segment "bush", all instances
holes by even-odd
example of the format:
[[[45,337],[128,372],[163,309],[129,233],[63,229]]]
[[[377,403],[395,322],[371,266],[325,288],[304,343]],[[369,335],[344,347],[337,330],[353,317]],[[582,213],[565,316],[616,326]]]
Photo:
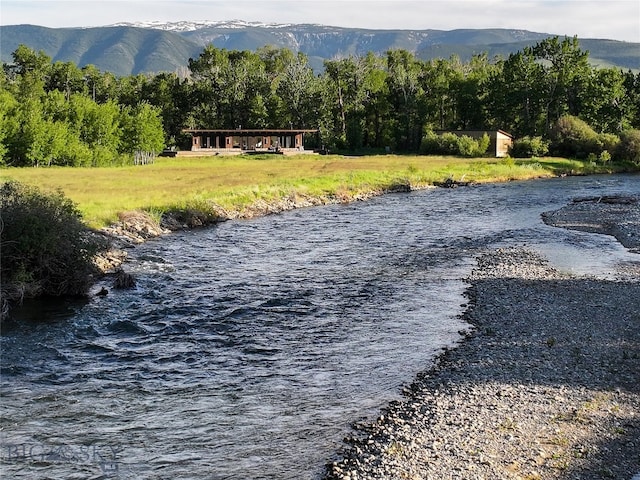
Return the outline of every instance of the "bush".
[[[455,134],[447,132],[439,135],[431,131],[428,131],[422,140],[421,147],[421,152],[425,154],[454,155],[458,153],[458,138]]]
[[[485,133],[480,139],[475,139],[467,135],[463,135],[458,138],[458,154],[467,157],[481,157],[485,155],[490,142],[489,136]]]
[[[605,150],[601,152],[598,158],[598,161],[603,164],[610,162],[612,158],[612,156],[609,152],[608,150]]]
[[[512,156],[516,158],[528,158],[545,156],[549,151],[549,145],[541,136],[532,137],[527,136],[515,140],[510,148],[509,153]]]
[[[33,297],[41,295],[71,295],[86,294],[96,270],[93,260],[94,256],[107,248],[107,243],[103,238],[93,234],[83,223],[79,212],[74,204],[61,193],[46,194],[33,187],[14,182],[8,182],[0,185],[0,206],[2,214],[0,225],[1,241],[0,251],[2,296],[11,300],[20,300],[25,297]]]
[[[466,135],[459,136],[450,132],[446,132],[440,135],[433,132],[429,132],[423,137],[420,151],[424,154],[455,155],[459,155],[467,157],[482,157],[486,152],[490,143],[490,137],[485,133],[481,139],[475,139]]]
[[[621,133],[620,138],[620,143],[617,145],[614,158],[620,161],[630,161],[640,168],[640,130],[626,130]]]
[[[550,147],[553,154],[569,157],[583,158],[587,158],[590,153],[598,154],[602,151],[602,147],[599,141],[598,134],[584,121],[574,116],[566,115],[558,119],[551,132],[551,137],[552,141]]]
[[[620,138],[617,135],[608,133],[602,133],[598,135],[598,144],[600,148],[600,155],[604,152],[611,152],[615,151],[617,147],[620,142]]]

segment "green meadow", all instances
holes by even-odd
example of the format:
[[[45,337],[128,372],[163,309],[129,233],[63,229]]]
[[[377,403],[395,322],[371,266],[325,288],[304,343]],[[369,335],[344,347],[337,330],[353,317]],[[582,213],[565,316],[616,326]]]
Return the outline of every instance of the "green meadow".
[[[611,168],[584,162],[559,158],[544,158],[527,160],[501,159],[472,159],[442,156],[371,155],[367,156],[310,155],[288,156],[265,155],[261,156],[228,156],[185,158],[158,158],[152,165],[96,168],[51,167],[47,168],[0,168],[0,181],[14,180],[50,191],[59,190],[76,203],[88,225],[97,228],[116,222],[119,212],[144,211],[159,216],[165,211],[203,208],[207,205],[217,205],[231,212],[241,213],[258,202],[268,202],[297,195],[332,198],[338,197],[346,201],[359,195],[384,192],[400,185],[422,188],[448,179],[467,182],[497,182],[573,174],[609,172]]]

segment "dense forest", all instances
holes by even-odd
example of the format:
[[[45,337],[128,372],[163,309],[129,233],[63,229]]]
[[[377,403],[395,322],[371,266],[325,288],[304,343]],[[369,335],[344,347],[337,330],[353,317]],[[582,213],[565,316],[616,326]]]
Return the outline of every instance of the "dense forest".
[[[637,142],[640,125],[640,74],[613,68],[594,68],[588,64],[588,52],[580,50],[577,38],[551,37],[505,58],[489,59],[486,54],[473,57],[468,63],[456,57],[424,61],[405,50],[392,50],[381,56],[371,54],[325,61],[323,73],[315,74],[304,54],[266,46],[256,51],[230,51],[209,46],[189,62],[188,72],[118,77],[91,66],[80,68],[70,62],[54,62],[43,53],[21,46],[14,51],[12,64],[4,64],[0,76],[0,165],[13,166],[63,165],[94,166],[147,161],[165,147],[189,148],[191,142],[180,133],[183,128],[319,128],[318,144],[333,150],[374,150],[388,147],[398,152],[427,152],[435,130],[500,129],[527,140],[529,145],[551,145],[552,153],[580,156],[610,154],[621,141]],[[584,139],[580,145],[571,145],[565,140],[568,130]],[[531,153],[546,153],[534,148]]]

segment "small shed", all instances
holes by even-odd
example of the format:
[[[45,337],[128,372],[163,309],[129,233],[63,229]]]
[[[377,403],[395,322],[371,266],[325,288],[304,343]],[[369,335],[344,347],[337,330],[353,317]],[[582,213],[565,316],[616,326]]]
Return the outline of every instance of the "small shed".
[[[184,129],[183,132],[192,135],[192,152],[207,153],[238,153],[259,152],[300,153],[304,151],[304,134],[318,133],[318,130],[308,129]]]
[[[509,149],[513,143],[513,136],[502,130],[462,130],[446,131],[438,131],[439,134],[446,133],[452,133],[461,136],[465,135],[475,139],[480,139],[485,134],[489,135],[490,141],[488,152],[495,157],[504,157],[508,155]]]

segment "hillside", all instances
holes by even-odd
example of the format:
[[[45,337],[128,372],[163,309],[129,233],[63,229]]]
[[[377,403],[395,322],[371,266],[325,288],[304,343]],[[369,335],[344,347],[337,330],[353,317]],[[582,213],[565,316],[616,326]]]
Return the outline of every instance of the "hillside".
[[[198,55],[202,47],[175,33],[160,30],[121,26],[88,28],[61,28],[57,29],[28,25],[0,26],[0,55],[3,62],[11,62],[11,54],[21,43],[38,51],[42,50],[55,61],[70,61],[80,66],[94,63],[100,70],[112,72],[117,75],[127,75],[148,72],[173,71],[187,64],[188,58]]]
[[[598,67],[618,67],[625,70],[630,69],[636,71],[640,71],[640,44],[610,40],[596,39],[579,39],[581,49],[589,51],[589,63]],[[511,53],[521,50],[525,47],[537,43],[529,41],[511,43],[473,44],[442,44],[430,45],[415,52],[417,57],[426,60],[439,57],[448,58],[452,55],[457,55],[464,60],[468,60],[475,54],[486,52],[490,58],[499,57],[507,58]]]
[[[551,35],[521,30],[496,29],[426,30],[375,30],[343,28],[309,24],[301,25],[271,25],[235,21],[231,22],[191,22],[128,24],[90,28],[63,28],[55,29],[30,25],[0,26],[0,59],[5,62],[11,62],[11,53],[21,44],[43,51],[55,61],[71,61],[79,65],[94,64],[100,69],[119,75],[176,70],[187,65],[189,57],[196,57],[207,43],[230,50],[255,50],[267,44],[305,53],[316,70],[322,70],[323,60],[350,55],[363,55],[370,51],[381,54],[391,49],[407,49],[423,59],[458,55],[465,61],[475,53],[487,52],[491,58],[497,55],[505,57],[527,45],[532,45]],[[593,65],[616,66],[626,69],[640,69],[640,44],[596,39],[585,39],[580,41],[583,49],[590,51]]]

